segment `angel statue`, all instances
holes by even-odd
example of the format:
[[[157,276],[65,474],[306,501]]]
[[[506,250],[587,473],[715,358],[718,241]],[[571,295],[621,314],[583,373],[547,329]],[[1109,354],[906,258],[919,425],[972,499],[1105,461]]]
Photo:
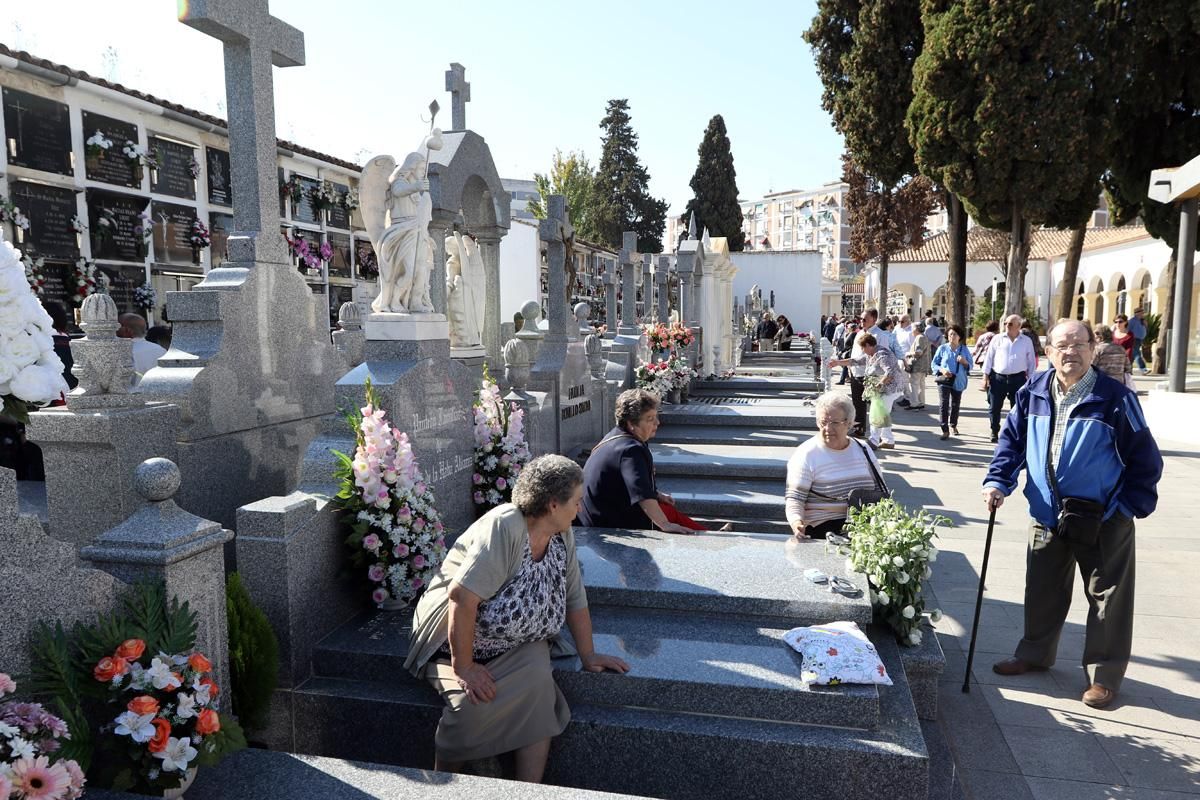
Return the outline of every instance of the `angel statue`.
[[[411,152],[399,166],[390,155],[376,156],[364,167],[360,183],[360,205],[364,222],[379,263],[379,292],[371,305],[373,312],[426,313],[433,312],[429,285],[433,267],[434,243],[428,231],[432,216],[432,204],[427,176],[429,152],[442,149],[441,129],[434,128],[423,144],[424,152]]]
[[[445,238],[446,254],[447,314],[449,325],[451,346],[457,348],[482,346],[482,326],[485,302],[485,268],[479,244],[469,235],[465,236],[456,230],[453,235]]]

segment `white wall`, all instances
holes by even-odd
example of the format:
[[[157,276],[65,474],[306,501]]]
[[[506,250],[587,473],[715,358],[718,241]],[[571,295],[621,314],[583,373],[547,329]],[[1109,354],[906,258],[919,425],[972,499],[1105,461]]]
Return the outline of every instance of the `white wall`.
[[[815,330],[819,326],[821,313],[822,279],[821,253],[813,251],[779,252],[765,251],[731,253],[730,257],[738,271],[733,280],[734,297],[743,302],[751,287],[756,284],[760,287],[765,303],[769,301],[771,291],[775,291],[775,311],[786,315],[797,332]]]
[[[540,257],[538,229],[515,218],[507,235],[501,240],[499,270],[501,295],[500,308],[500,322],[511,322],[514,316],[527,301],[540,299]]]

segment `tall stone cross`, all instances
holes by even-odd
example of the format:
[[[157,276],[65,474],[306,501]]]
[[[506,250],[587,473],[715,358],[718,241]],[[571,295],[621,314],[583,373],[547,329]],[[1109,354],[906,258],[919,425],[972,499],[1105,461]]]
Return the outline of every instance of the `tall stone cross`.
[[[670,260],[668,256],[664,255],[658,257],[654,278],[656,293],[656,321],[664,324],[668,322],[669,316],[669,302]]]
[[[619,331],[621,335],[637,336],[639,332],[636,316],[636,288],[638,264],[638,238],[636,232],[624,231],[620,255],[622,279],[622,287],[621,320]]]
[[[642,321],[647,323],[651,321],[654,313],[653,296],[653,280],[652,275],[653,255],[648,253],[643,255],[642,274],[642,286],[643,308]]]
[[[617,265],[615,260],[606,260],[603,278],[605,289],[605,323],[614,336],[617,332],[619,324],[617,305]]]
[[[229,260],[239,266],[260,263],[288,264],[289,258],[279,228],[277,161],[277,142],[275,133],[272,65],[282,67],[299,66],[305,64],[304,33],[269,15],[268,0],[191,0],[181,4],[180,21],[223,42],[234,211],[234,231],[228,242]]]
[[[451,63],[451,69],[445,72],[446,90],[452,93],[452,130],[459,131],[466,131],[466,105],[471,99],[469,82],[465,82],[465,68],[460,63]]]
[[[574,239],[574,232],[566,207],[566,198],[562,195],[550,195],[547,199],[547,215],[539,224],[539,237],[547,244],[548,301],[548,339],[567,339],[567,327],[568,305],[566,301],[566,244]]]

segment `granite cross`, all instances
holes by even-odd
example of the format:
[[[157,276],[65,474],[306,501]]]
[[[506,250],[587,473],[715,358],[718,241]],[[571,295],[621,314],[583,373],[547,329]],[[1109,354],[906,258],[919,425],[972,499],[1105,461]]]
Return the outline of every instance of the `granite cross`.
[[[269,15],[268,0],[191,0],[181,4],[180,21],[223,42],[232,183],[235,198],[234,231],[228,240],[229,260],[240,267],[261,263],[288,264],[289,258],[279,231],[277,144],[275,132],[272,65],[285,67],[305,64],[304,33]]]
[[[619,328],[617,305],[617,265],[615,261],[606,259],[603,277],[603,281],[605,288],[605,323],[614,336]]]
[[[670,260],[668,256],[664,255],[658,257],[654,279],[656,287],[656,321],[665,324],[669,321],[669,292],[670,270]]]
[[[451,69],[445,72],[446,90],[452,92],[452,130],[459,131],[466,131],[466,105],[471,99],[469,82],[465,82],[465,68],[460,63],[451,63]]]
[[[548,338],[566,338],[568,306],[566,300],[566,258],[567,244],[574,240],[574,230],[569,219],[565,196],[556,194],[547,197],[547,215],[539,224],[539,237],[547,246],[548,300]]]
[[[622,285],[621,321],[619,331],[620,335],[630,335],[635,336],[639,334],[636,317],[637,250],[638,242],[637,232],[624,231],[620,253]]]

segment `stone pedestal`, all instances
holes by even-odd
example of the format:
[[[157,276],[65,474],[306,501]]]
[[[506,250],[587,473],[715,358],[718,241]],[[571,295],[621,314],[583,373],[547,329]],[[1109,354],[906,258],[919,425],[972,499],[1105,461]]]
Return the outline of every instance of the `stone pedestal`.
[[[448,323],[444,314],[427,314],[381,313],[373,312],[368,316],[365,327],[366,339],[378,341],[416,341],[448,339],[449,333]]]
[[[134,487],[143,500],[143,505],[126,520],[96,538],[94,543],[80,550],[81,558],[126,583],[163,582],[169,596],[188,604],[197,615],[196,649],[204,653],[213,664],[214,679],[220,687],[229,684],[228,635],[225,593],[224,544],[234,536],[218,523],[200,518],[179,508],[172,499],[179,489],[181,478],[179,468],[170,460],[158,458],[144,461],[134,472]],[[222,693],[218,702],[224,710],[229,708],[228,693]]]

